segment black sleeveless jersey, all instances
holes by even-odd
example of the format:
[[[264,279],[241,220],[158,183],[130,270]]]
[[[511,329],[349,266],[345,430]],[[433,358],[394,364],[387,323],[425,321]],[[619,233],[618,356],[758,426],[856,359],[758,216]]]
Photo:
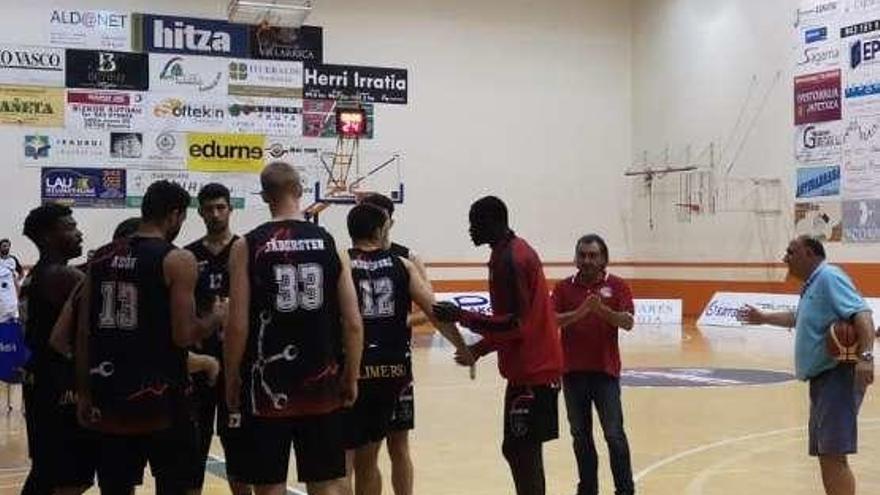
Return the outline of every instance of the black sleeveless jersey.
[[[407,319],[411,306],[411,299],[409,286],[410,280],[409,273],[401,260],[389,250],[364,251],[352,248],[349,252],[351,258],[352,274],[357,292],[360,310],[364,325],[364,348],[360,376],[362,380],[385,379],[411,379],[410,352],[411,331],[407,325]]]
[[[239,236],[233,236],[229,243],[218,253],[214,253],[204,245],[201,239],[189,244],[184,248],[193,253],[198,263],[198,279],[195,294],[195,299],[199,315],[209,312],[215,299],[219,297],[225,298],[229,296],[229,283],[228,262],[232,244],[237,240]],[[222,335],[215,332],[202,342],[195,351],[208,354],[222,360]]]
[[[172,418],[179,406],[178,400],[187,381],[185,350],[173,344],[170,299],[162,263],[174,246],[162,239],[136,236],[121,240],[100,249],[101,255],[92,261],[89,273],[91,288],[89,355],[90,380],[93,404],[100,409],[108,427],[139,431]]]
[[[41,407],[57,407],[65,409],[71,414],[75,414],[74,373],[73,363],[59,354],[50,347],[48,342],[53,328],[62,309],[58,304],[43,296],[52,290],[45,278],[46,274],[50,267],[38,262],[31,270],[22,284],[20,300],[22,322],[25,334],[25,341],[32,354],[28,362],[24,367],[28,375],[28,381],[41,390],[40,397],[47,402]]]
[[[389,250],[393,255],[404,258],[409,259],[410,249],[406,246],[396,243],[392,242]]]
[[[265,223],[246,235],[249,254],[250,306],[250,326],[246,356],[242,368],[245,399],[257,417],[290,417],[331,412],[340,407],[340,392],[338,384],[342,356],[340,315],[337,291],[341,265],[333,237],[322,228],[305,221],[284,220]]]

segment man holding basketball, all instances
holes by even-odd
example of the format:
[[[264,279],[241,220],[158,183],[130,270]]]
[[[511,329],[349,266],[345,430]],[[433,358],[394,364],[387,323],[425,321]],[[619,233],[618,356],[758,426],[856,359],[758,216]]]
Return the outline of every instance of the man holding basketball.
[[[855,479],[847,461],[847,455],[857,453],[857,416],[866,388],[874,380],[873,348],[874,328],[870,309],[849,278],[841,269],[825,262],[825,251],[821,242],[808,236],[799,236],[790,242],[783,260],[788,266],[790,274],[803,282],[797,312],[782,312],[766,313],[748,305],[741,309],[739,319],[750,324],[766,324],[796,329],[795,346],[795,368],[797,377],[810,383],[809,455],[818,457],[825,491],[829,495],[855,495]],[[842,320],[851,323],[858,335],[855,363],[839,361],[832,356],[826,346],[829,329],[834,323]]]

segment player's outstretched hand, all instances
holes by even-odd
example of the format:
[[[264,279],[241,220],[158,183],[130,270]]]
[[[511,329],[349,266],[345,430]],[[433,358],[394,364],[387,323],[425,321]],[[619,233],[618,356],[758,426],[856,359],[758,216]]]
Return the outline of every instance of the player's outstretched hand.
[[[447,301],[442,301],[434,304],[432,308],[435,317],[442,322],[455,322],[460,319],[462,310],[458,306],[451,302]]]
[[[476,355],[470,347],[466,346],[456,350],[455,356],[454,356],[456,363],[462,366],[472,366],[476,363],[477,359]]]
[[[760,325],[764,323],[764,314],[758,309],[753,306],[746,304],[739,309],[737,313],[737,320],[743,323],[751,325]]]

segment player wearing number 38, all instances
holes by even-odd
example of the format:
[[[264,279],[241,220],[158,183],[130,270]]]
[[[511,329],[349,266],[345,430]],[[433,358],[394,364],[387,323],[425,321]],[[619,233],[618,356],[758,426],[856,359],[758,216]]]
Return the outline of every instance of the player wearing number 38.
[[[825,249],[819,240],[801,235],[790,242],[783,259],[791,275],[803,282],[800,300],[796,312],[763,312],[751,306],[742,307],[739,316],[741,321],[751,324],[768,324],[796,329],[795,346],[795,366],[797,378],[810,382],[809,455],[818,456],[826,494],[831,495],[851,495],[855,493],[855,479],[847,461],[847,455],[857,453],[857,416],[866,388],[874,380],[873,345],[874,335],[871,311],[847,275],[838,267],[825,262]],[[851,326],[856,330],[857,341],[853,352],[839,352],[838,343],[847,344],[845,334],[828,335]],[[843,359],[851,353],[853,359]],[[830,338],[835,345],[827,345]]]

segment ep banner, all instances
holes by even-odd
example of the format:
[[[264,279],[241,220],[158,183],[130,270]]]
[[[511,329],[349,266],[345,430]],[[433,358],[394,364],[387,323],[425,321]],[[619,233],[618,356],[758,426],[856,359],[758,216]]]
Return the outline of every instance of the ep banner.
[[[303,75],[304,98],[315,99],[328,99],[335,100],[346,97],[356,99],[364,103],[375,103],[406,104],[408,92],[407,69],[367,67],[340,65],[325,65],[306,63],[304,68]]]

